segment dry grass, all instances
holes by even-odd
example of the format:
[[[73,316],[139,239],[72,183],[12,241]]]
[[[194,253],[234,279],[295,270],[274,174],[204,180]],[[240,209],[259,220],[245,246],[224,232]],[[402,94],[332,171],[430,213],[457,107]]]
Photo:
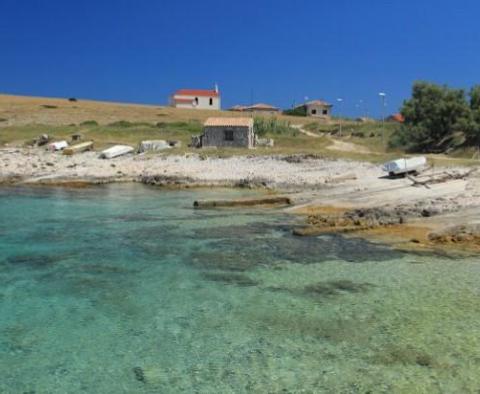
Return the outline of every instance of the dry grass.
[[[185,153],[193,150],[187,147],[193,133],[201,133],[201,125],[205,119],[211,116],[226,117],[241,117],[246,115],[238,112],[179,109],[161,106],[114,103],[83,100],[72,102],[65,99],[0,95],[0,143],[23,144],[43,133],[47,133],[59,139],[70,139],[71,134],[79,132],[85,135],[85,139],[93,139],[97,149],[117,143],[136,145],[142,140],[151,139],[163,139],[178,140],[182,142],[182,147],[167,152],[171,154]],[[396,125],[386,124],[386,136],[382,136],[379,124],[342,121],[344,134],[355,133],[362,133],[365,137],[338,137],[340,141],[347,141],[357,145],[366,146],[372,153],[353,151],[338,151],[326,149],[335,137],[328,137],[327,133],[335,132],[338,126],[335,120],[327,124],[323,121],[307,118],[278,115],[279,120],[301,125],[320,136],[316,139],[297,132],[267,135],[275,140],[275,148],[258,148],[254,150],[236,149],[206,149],[194,151],[206,156],[210,155],[224,157],[236,155],[295,154],[315,154],[331,158],[342,158],[379,163],[404,155],[401,151],[387,151],[384,144]],[[480,161],[439,155],[430,155],[429,159],[436,165],[478,165]],[[131,123],[125,127],[126,122]]]
[[[203,123],[209,116],[222,117],[246,117],[243,113],[224,111],[179,109],[170,107],[150,105],[128,104],[104,102],[79,99],[77,102],[71,102],[65,99],[0,95],[0,119],[7,119],[1,122],[0,127],[38,124],[56,126],[74,124],[78,125],[83,122],[93,120],[104,126],[117,121],[146,122],[154,124],[158,122],[198,121]],[[313,121],[311,119],[279,115],[276,118],[296,124],[300,124]]]

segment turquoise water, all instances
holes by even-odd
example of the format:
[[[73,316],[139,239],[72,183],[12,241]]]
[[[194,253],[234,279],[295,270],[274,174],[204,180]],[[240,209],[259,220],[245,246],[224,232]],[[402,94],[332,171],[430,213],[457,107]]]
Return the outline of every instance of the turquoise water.
[[[300,239],[289,234],[292,219],[277,211],[250,210],[198,211],[191,209],[194,199],[248,195],[253,193],[223,190],[168,191],[135,185],[115,185],[81,190],[12,188],[0,188],[0,393],[433,393],[479,392],[480,388],[480,263],[477,258],[459,260],[438,256],[401,253],[357,239],[346,240],[336,235]]]

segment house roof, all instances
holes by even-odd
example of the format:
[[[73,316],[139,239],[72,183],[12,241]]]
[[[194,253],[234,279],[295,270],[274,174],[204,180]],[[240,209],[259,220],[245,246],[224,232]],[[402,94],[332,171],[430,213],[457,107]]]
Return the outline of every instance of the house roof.
[[[229,107],[229,111],[243,111],[248,107],[241,105],[236,105],[230,108]]]
[[[268,104],[262,103],[258,103],[253,105],[245,108],[248,110],[249,109],[271,110],[278,110],[278,108],[270,105]]]
[[[215,90],[190,89],[180,89],[175,92],[174,96],[179,96],[210,97],[219,97],[219,93]]]
[[[388,118],[390,119],[397,122],[402,123],[406,122],[404,117],[401,113],[397,113],[392,115]]]
[[[332,107],[333,105],[325,101],[321,100],[313,100],[305,103],[304,105],[317,105],[321,106]]]
[[[251,118],[240,117],[234,118],[212,117],[205,120],[204,126],[209,127],[213,127],[217,126],[222,127],[253,127],[254,120]]]
[[[279,109],[278,108],[268,104],[260,103],[255,104],[250,106],[238,105],[233,106],[228,110],[233,111],[248,111],[261,110],[274,111],[278,111]]]

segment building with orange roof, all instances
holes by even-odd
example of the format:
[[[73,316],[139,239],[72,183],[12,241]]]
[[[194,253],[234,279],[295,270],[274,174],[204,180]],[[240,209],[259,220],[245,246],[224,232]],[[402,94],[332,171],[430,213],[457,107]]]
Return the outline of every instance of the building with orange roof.
[[[220,110],[221,106],[221,99],[219,90],[216,84],[213,90],[195,89],[181,89],[176,91],[170,98],[170,105],[176,108],[192,109],[215,110]]]
[[[245,112],[258,113],[264,113],[275,114],[281,111],[280,110],[280,109],[274,106],[268,104],[262,103],[259,103],[249,106],[237,105],[230,108],[229,111]]]
[[[254,122],[253,118],[247,117],[234,117],[230,118],[218,117],[207,119],[204,124],[204,131],[200,138],[197,145],[204,147],[234,147],[253,148],[255,143],[254,128]]]

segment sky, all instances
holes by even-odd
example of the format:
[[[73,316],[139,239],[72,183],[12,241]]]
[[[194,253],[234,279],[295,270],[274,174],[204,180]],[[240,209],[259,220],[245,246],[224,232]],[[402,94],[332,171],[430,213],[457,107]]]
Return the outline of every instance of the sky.
[[[385,113],[395,113],[409,96],[414,80],[424,80],[467,89],[480,81],[480,30],[478,26],[479,1],[409,0],[328,0],[255,0],[194,0],[173,1],[151,0],[0,0],[0,93],[54,97],[67,97],[164,105],[172,92],[180,88],[211,88],[218,82],[222,95],[222,107],[262,101],[285,109],[309,99],[324,99],[334,104],[336,115],[381,117],[382,107],[379,92],[387,93]]]

